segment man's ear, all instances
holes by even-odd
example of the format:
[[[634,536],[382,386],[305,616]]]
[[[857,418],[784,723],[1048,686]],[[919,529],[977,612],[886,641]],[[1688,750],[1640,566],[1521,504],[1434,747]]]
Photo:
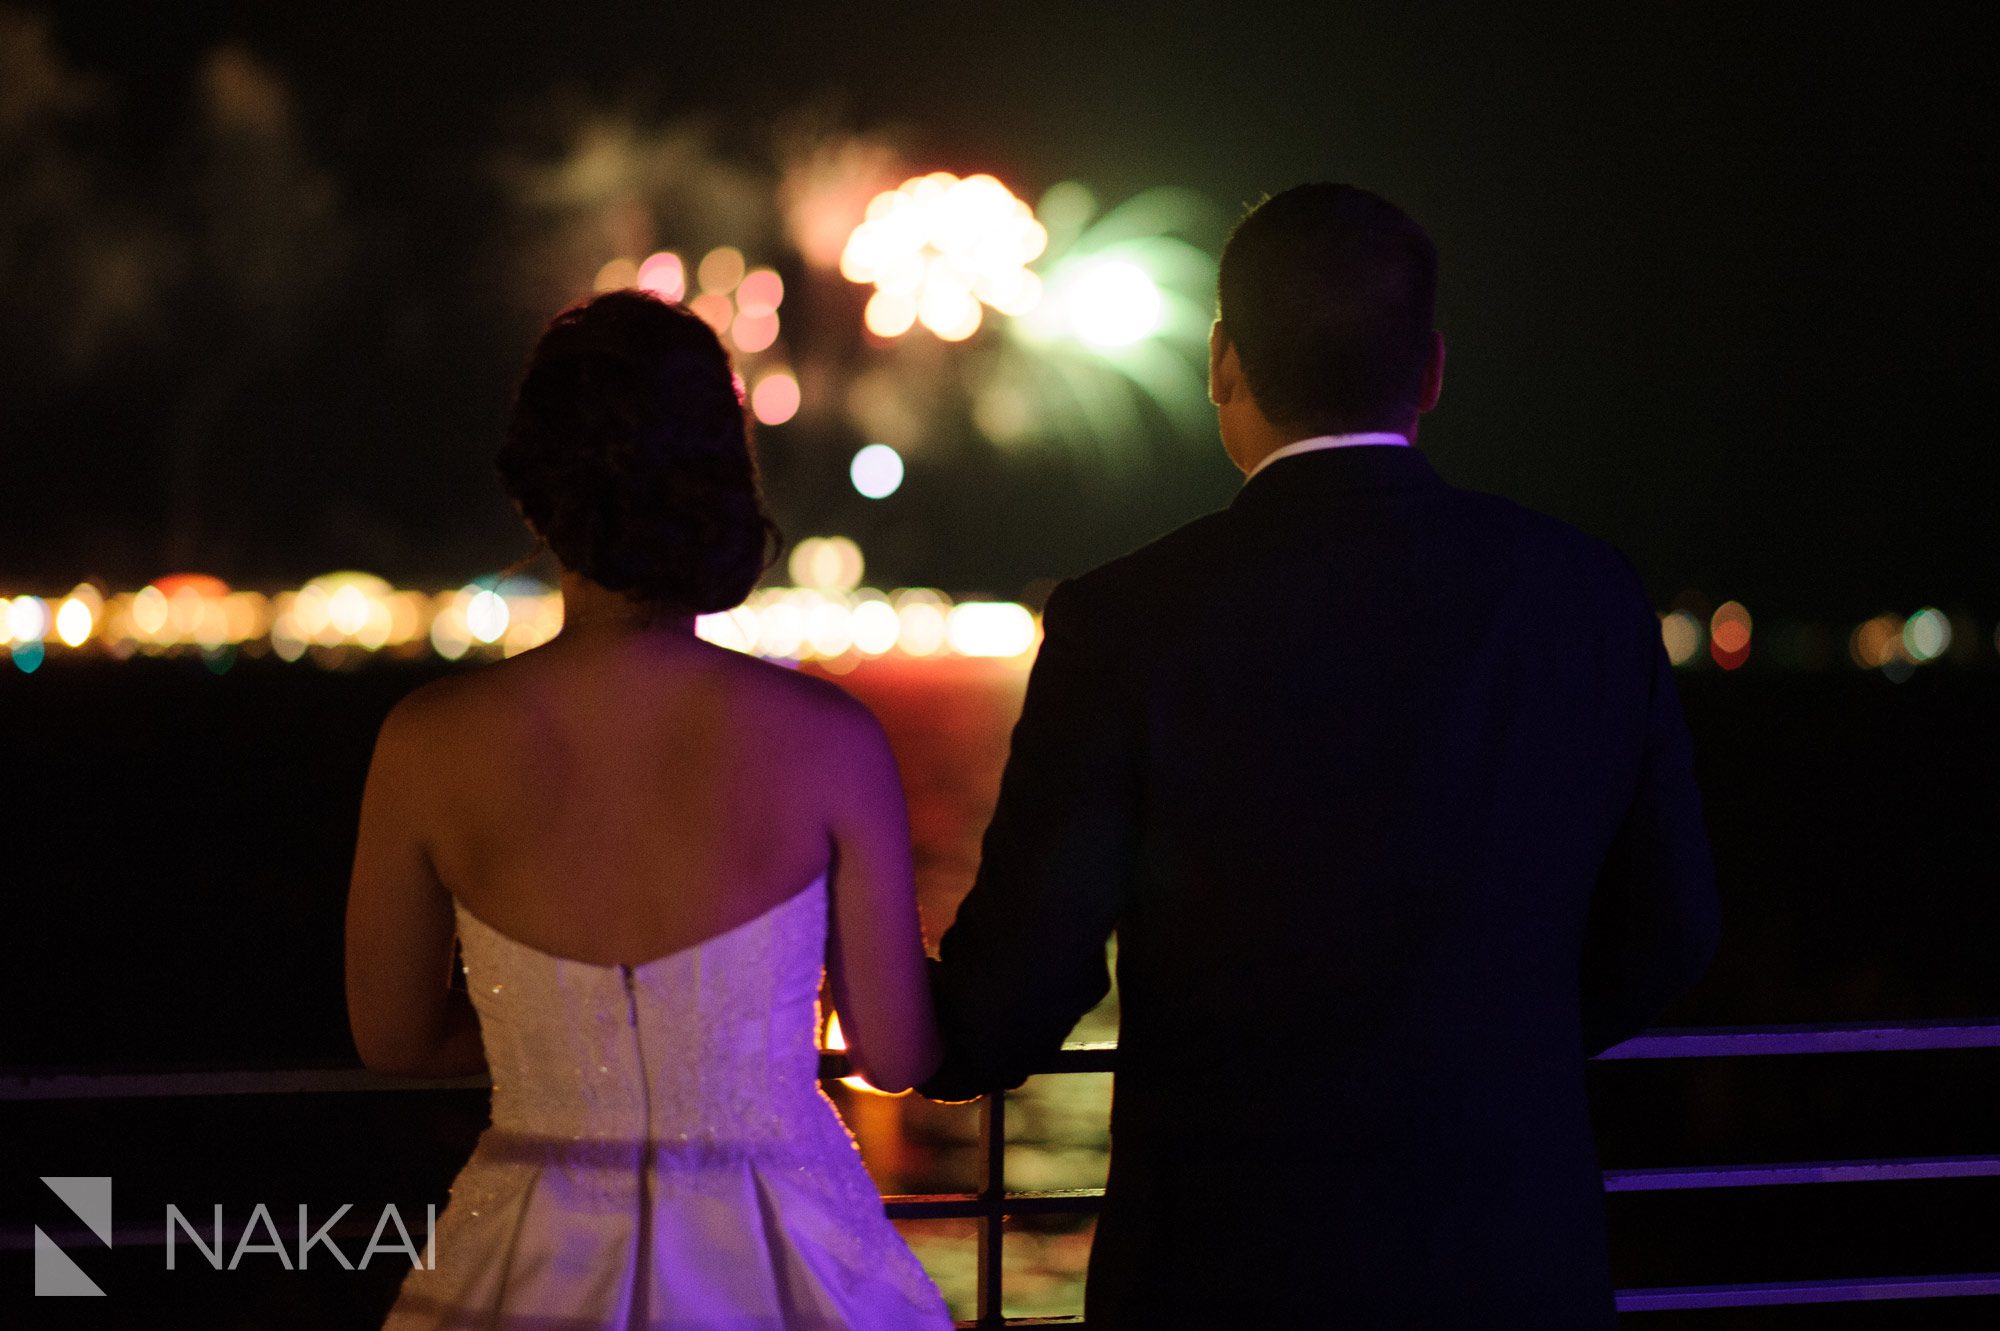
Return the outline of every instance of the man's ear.
[[[1208,395],[1212,405],[1221,406],[1231,401],[1241,381],[1240,360],[1219,319],[1212,323],[1209,338],[1209,372]]]
[[[546,540],[532,519],[528,517],[522,504],[517,498],[510,501],[517,516],[527,529],[533,539],[540,545],[546,545]]]
[[[1441,395],[1446,349],[1444,340],[1440,332],[1434,330],[1431,334],[1431,349],[1421,386],[1418,407],[1419,413],[1427,413],[1436,407]]]

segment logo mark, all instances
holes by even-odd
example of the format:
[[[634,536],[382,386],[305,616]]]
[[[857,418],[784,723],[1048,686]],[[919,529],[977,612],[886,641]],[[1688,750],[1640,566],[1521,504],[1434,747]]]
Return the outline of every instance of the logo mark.
[[[108,1249],[112,1244],[111,1212],[112,1180],[109,1176],[41,1176],[41,1181],[50,1188]],[[105,1291],[94,1281],[37,1225],[34,1230],[35,1250],[35,1296],[104,1296]]]

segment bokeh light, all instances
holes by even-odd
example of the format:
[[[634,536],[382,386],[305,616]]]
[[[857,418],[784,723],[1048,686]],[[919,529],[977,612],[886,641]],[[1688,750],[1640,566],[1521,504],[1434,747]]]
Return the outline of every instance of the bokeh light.
[[[636,267],[633,285],[652,292],[671,302],[679,302],[686,294],[686,275],[683,262],[678,254],[670,251],[655,252]]]
[[[875,443],[864,446],[854,456],[850,465],[850,479],[857,492],[869,499],[883,499],[896,492],[904,480],[905,469],[901,455],[887,444]]]
[[[473,646],[473,639],[466,621],[465,608],[468,598],[461,592],[442,594],[436,598],[434,615],[429,628],[429,639],[433,649],[441,658],[453,661],[461,660]]]
[[[1701,624],[1694,616],[1682,610],[1674,610],[1663,616],[1661,622],[1663,644],[1672,665],[1679,667],[1687,665],[1695,658],[1701,647],[1703,635]]]
[[[1926,606],[1909,617],[1902,626],[1901,637],[1907,653],[1912,660],[1919,663],[1930,662],[1941,656],[1950,646],[1952,639],[1951,625],[1946,616],[1936,608]]]
[[[222,674],[247,654],[344,670],[378,653],[404,660],[428,651],[445,660],[489,660],[533,649],[554,638],[563,625],[563,602],[558,589],[529,576],[489,574],[439,594],[397,588],[372,573],[345,569],[317,576],[293,591],[236,590],[211,575],[184,572],[162,576],[134,592],[113,592],[87,581],[58,596],[10,589],[0,595],[0,641],[19,670],[37,670],[51,650],[119,660],[133,656],[198,655],[209,670]],[[697,618],[696,633],[711,644],[769,658],[815,662],[840,675],[888,655],[1026,660],[1034,651],[1041,633],[1036,615],[1018,603],[981,600],[959,602],[931,587],[881,591],[860,585],[866,567],[860,547],[847,536],[823,535],[800,541],[787,560],[788,585],[761,587],[736,608]],[[1906,616],[1884,612],[1856,625],[1845,637],[1853,664],[1901,683],[1930,663],[1985,664],[1986,625],[1927,605]],[[1678,667],[1708,658],[1733,671],[1748,660],[1754,635],[1750,612],[1734,600],[1713,609],[1698,595],[1684,594],[1657,617],[1666,655]],[[1778,616],[1754,631],[1764,671],[1821,671],[1840,638],[1823,624]],[[849,464],[858,492],[889,491],[901,457],[887,445],[868,445]]]
[[[341,570],[314,577],[281,606],[274,607],[273,624],[274,646],[280,633],[303,644],[329,649],[352,643],[372,652],[389,642],[396,619],[389,605],[395,594],[390,584],[379,576],[355,570]]]
[[[332,628],[342,636],[352,637],[360,633],[369,621],[372,598],[358,586],[350,583],[335,590],[327,603],[327,617]]]
[[[849,609],[844,602],[813,595],[802,607],[805,620],[805,643],[816,657],[827,659],[840,657],[850,649],[853,643]]]
[[[1164,304],[1162,293],[1150,274],[1136,263],[1127,260],[1111,259],[1083,263],[1065,283],[1060,294],[1073,334],[1085,344],[1102,349],[1124,347],[1151,337],[1161,326]]]
[[[731,328],[735,315],[733,304],[726,294],[708,292],[697,296],[688,307],[720,336],[726,335]]]
[[[310,642],[327,633],[330,627],[327,596],[318,588],[309,584],[289,599],[283,614],[289,629],[295,631],[302,640]],[[146,598],[147,592],[142,592],[134,605],[135,620],[139,618],[140,606],[139,601]],[[153,616],[149,608],[146,617],[149,621]]]
[[[1741,603],[1731,600],[1718,607],[1711,618],[1709,628],[1711,656],[1724,670],[1737,669],[1748,659],[1752,634],[1752,622],[1750,614]]]
[[[512,614],[506,599],[491,589],[480,588],[472,591],[465,608],[466,628],[473,640],[485,644],[497,643],[505,635]]]
[[[1043,194],[1035,209],[1050,231],[1048,253],[1038,267],[1043,291],[1034,306],[1006,323],[1002,354],[972,391],[975,423],[987,439],[1006,448],[1037,441],[1060,442],[1113,453],[1130,465],[1155,437],[1162,419],[1187,440],[1211,438],[1215,420],[1205,392],[1208,335],[1213,317],[1215,266],[1211,251],[1227,221],[1197,194],[1159,187],[1131,197],[1099,216],[1091,191],[1074,182],[1062,182]]]
[[[978,330],[986,307],[1008,314],[1026,314],[1040,299],[1040,279],[1025,266],[1043,253],[1049,237],[1029,206],[992,175],[978,174],[961,179],[948,172],[935,172],[876,195],[842,251],[839,270],[852,282],[877,287],[863,316],[867,329],[878,337],[893,339],[919,323],[944,341],[964,340]]]
[[[829,1010],[821,1048],[830,1052],[845,1052],[849,1046],[843,1032],[838,1012]],[[848,1075],[840,1079],[842,1085],[859,1092],[889,1098],[911,1094],[911,1091],[893,1093],[881,1090],[859,1075]]]
[[[1020,605],[1006,602],[964,602],[952,607],[946,616],[946,640],[954,652],[967,657],[1019,657],[1035,647],[1037,628],[1032,614]]]
[[[939,593],[922,588],[906,590],[893,600],[898,614],[899,633],[898,646],[908,655],[920,658],[931,656],[944,648],[947,637],[947,603]]]
[[[44,601],[34,595],[22,594],[14,597],[7,603],[5,618],[7,635],[12,642],[24,644],[39,643],[49,633],[52,618]]]
[[[758,421],[767,426],[782,425],[796,416],[801,404],[801,391],[797,380],[790,372],[780,370],[772,372],[759,379],[751,393],[752,411]]]
[[[129,621],[137,636],[144,638],[157,638],[165,634],[169,613],[167,598],[156,586],[148,585],[133,595],[128,608]]]
[[[729,295],[745,277],[745,260],[741,251],[732,246],[722,246],[710,251],[701,261],[697,270],[697,280],[700,290],[705,294]]]
[[[628,258],[615,258],[601,266],[593,280],[593,291],[600,292],[630,288],[640,283],[640,268],[636,262]]]
[[[981,305],[969,287],[950,280],[928,280],[917,297],[917,320],[943,341],[962,341],[977,331],[982,320]]]
[[[1864,669],[1883,668],[1901,659],[1905,650],[1902,633],[1903,623],[1897,616],[1882,614],[1874,617],[1857,626],[1849,637],[1849,654],[1855,664]]]
[[[915,298],[907,293],[878,290],[870,298],[864,310],[864,325],[870,333],[885,339],[892,339],[909,331],[915,324],[917,317],[917,304]]]
[[[778,600],[765,605],[759,611],[756,650],[760,655],[782,658],[792,658],[797,656],[804,641],[807,627],[803,611],[790,600]]]
[[[841,536],[805,538],[798,543],[788,559],[787,572],[796,585],[817,590],[844,592],[860,585],[865,566],[861,550],[851,539]]]
[[[754,612],[740,608],[698,616],[696,622],[697,636],[712,644],[745,653],[754,652],[756,645],[757,621]]]
[[[563,619],[563,600],[558,592],[535,579],[518,575],[496,579],[492,590],[500,596],[507,609],[507,626],[499,641],[504,656],[513,656],[549,641],[561,630]]]
[[[900,624],[897,612],[887,600],[870,598],[859,602],[851,611],[849,628],[854,648],[866,656],[879,656],[891,651],[897,644],[900,634]]]
[[[56,636],[67,646],[73,648],[79,647],[91,637],[103,613],[103,601],[96,589],[88,584],[81,584],[60,604],[55,617]]]
[[[595,286],[600,291],[616,287],[639,287],[672,302],[683,302],[738,354],[756,356],[776,346],[782,329],[778,311],[785,295],[782,277],[771,267],[747,268],[743,251],[727,244],[708,251],[691,273],[678,251],[658,250],[637,264],[625,259],[614,260],[599,271]]]
[[[739,310],[746,315],[772,314],[777,311],[783,299],[784,287],[780,275],[770,268],[759,268],[746,273],[736,289],[736,303]]]
[[[776,341],[780,326],[778,314],[768,311],[743,311],[736,315],[730,329],[730,339],[738,351],[754,354],[766,350]]]

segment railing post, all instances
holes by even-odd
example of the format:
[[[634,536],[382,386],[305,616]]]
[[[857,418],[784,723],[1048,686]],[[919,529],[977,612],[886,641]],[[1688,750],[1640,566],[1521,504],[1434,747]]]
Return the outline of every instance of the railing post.
[[[1004,1326],[1002,1269],[1006,1194],[1005,1165],[1005,1090],[991,1092],[981,1100],[981,1142],[983,1149],[982,1187],[979,1196],[981,1211],[978,1245],[976,1299],[978,1307],[977,1322],[982,1327]]]

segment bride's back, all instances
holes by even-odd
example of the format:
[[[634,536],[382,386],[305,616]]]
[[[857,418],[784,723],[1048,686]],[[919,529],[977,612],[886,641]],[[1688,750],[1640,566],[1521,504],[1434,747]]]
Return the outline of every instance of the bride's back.
[[[493,1078],[492,1122],[457,1178],[437,1231],[438,1265],[411,1271],[388,1323],[400,1331],[477,1325],[949,1327],[944,1305],[884,1216],[876,1190],[818,1081],[815,1021],[823,967],[859,1070],[885,1088],[912,1086],[937,1060],[899,776],[885,737],[867,710],[831,685],[700,641],[697,617],[740,604],[768,565],[775,537],[758,492],[742,402],[718,336],[692,312],[638,291],[612,291],[572,306],[550,322],[524,372],[497,462],[509,497],[563,568],[564,629],[541,648],[419,688],[384,721],[365,788],[346,918],[348,1011],[358,1053],[377,1071],[446,1076],[484,1068]],[[467,985],[446,983],[456,939]]]
[[[700,641],[697,617],[741,604],[775,555],[776,532],[763,507],[738,383],[717,334],[693,312],[640,291],[608,291],[568,308],[550,322],[524,369],[496,463],[521,518],[561,565],[565,624],[553,641],[507,661],[428,684],[394,708],[379,737],[364,796],[348,912],[349,1014],[362,1055],[381,1068],[463,1067],[477,1056],[467,1012],[439,996],[460,911],[542,954],[598,966],[632,966],[693,947],[770,911],[824,877],[829,899],[824,961],[856,1062],[878,1083],[912,1084],[934,1053],[901,785],[885,736],[865,708],[832,685]]]
[[[709,645],[683,633],[595,633],[584,629],[490,668],[430,685],[405,704],[425,790],[422,820],[434,870],[451,895],[483,922],[541,951],[603,965],[641,962],[687,948],[755,917],[806,887],[829,867],[828,825],[822,791],[842,781],[842,729],[857,722],[854,703],[831,685]]]

